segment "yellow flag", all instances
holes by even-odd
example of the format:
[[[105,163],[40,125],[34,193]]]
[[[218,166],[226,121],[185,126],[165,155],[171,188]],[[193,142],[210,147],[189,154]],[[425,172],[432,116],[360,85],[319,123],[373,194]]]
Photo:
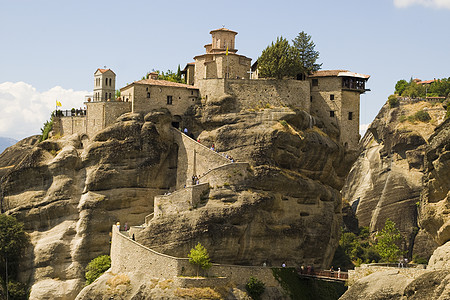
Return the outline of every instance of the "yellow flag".
[[[60,101],[56,100],[56,105],[57,107],[61,107],[62,105]]]
[[[227,45],[226,54],[227,56],[228,54],[228,47]]]

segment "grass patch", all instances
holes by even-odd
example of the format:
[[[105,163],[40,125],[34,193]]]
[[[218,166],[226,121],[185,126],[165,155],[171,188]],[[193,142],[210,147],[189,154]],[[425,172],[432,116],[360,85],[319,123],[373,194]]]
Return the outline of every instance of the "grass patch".
[[[347,289],[343,283],[337,282],[332,282],[307,278],[302,278],[299,276],[294,268],[272,268],[273,275],[280,284],[291,299],[306,300],[314,299],[317,300],[330,300],[339,299]]]
[[[217,292],[209,287],[203,288],[198,288],[194,287],[192,288],[177,288],[174,293],[175,296],[180,297],[188,297],[194,299],[207,299],[218,300],[223,299],[221,295]]]

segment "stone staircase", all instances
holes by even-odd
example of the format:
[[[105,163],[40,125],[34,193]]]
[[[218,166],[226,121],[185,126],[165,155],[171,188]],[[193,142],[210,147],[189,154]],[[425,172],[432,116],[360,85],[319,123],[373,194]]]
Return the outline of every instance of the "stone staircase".
[[[249,163],[243,162],[231,162],[231,160],[198,142],[175,128],[171,128],[175,140],[179,146],[178,169],[182,171],[177,171],[177,183],[175,191],[162,195],[155,196],[154,201],[154,211],[145,217],[144,223],[139,226],[131,226],[129,233],[129,238],[135,233],[142,230],[150,224],[154,218],[158,218],[167,215],[175,215],[181,212],[191,210],[203,205],[208,201],[207,194],[208,190],[215,186],[222,186],[231,185],[240,182],[248,176]],[[197,175],[199,180],[199,184],[193,184],[192,179],[192,175]]]

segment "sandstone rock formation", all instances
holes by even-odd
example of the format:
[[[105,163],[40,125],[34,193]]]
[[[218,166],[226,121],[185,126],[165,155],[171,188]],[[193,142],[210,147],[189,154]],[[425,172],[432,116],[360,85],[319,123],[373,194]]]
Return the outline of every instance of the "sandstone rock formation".
[[[404,237],[404,249],[408,251],[410,255],[414,254],[427,259],[438,245],[418,226],[418,209],[422,187],[422,179],[426,170],[424,159],[430,138],[436,125],[442,122],[445,111],[441,106],[425,102],[412,103],[402,102],[399,107],[391,108],[385,104],[367,131],[361,142],[362,153],[352,168],[342,191],[343,198],[349,201],[356,212],[360,226],[369,226],[372,232],[380,230],[388,218],[396,223]],[[404,119],[420,110],[427,111],[433,119],[429,123],[418,122],[412,123]],[[420,247],[414,247],[415,238]]]
[[[178,216],[157,218],[136,238],[164,253],[185,256],[196,242],[200,241],[210,250],[212,258],[218,262],[249,264],[261,264],[264,260],[275,265],[285,261],[290,265],[305,263],[319,267],[327,265],[332,258],[338,239],[341,209],[340,189],[348,171],[351,158],[338,143],[328,137],[325,129],[314,126],[321,123],[304,112],[283,108],[266,109],[258,111],[226,111],[221,103],[209,103],[202,109],[198,107],[188,112],[188,126],[206,146],[214,143],[218,151],[227,153],[239,161],[249,162],[248,176],[243,180],[211,186],[201,206],[191,211],[180,212]],[[171,117],[168,112],[160,111],[145,115],[129,113],[119,118],[116,123],[92,137],[90,142],[83,141],[76,135],[46,141],[37,145],[1,179],[2,210],[14,215],[23,222],[31,238],[32,246],[21,266],[21,280],[31,285],[31,299],[74,299],[83,286],[84,268],[91,259],[99,255],[108,253],[111,224],[117,222],[140,225],[153,210],[153,197],[177,189],[177,172],[186,166],[178,165],[179,146],[175,143],[169,129]],[[220,99],[229,102],[232,108],[233,99]]]
[[[439,126],[430,138],[430,144],[425,154],[425,165],[426,175],[424,178],[424,188],[421,197],[421,201],[419,218],[421,226],[434,238],[440,246],[450,240],[450,119],[447,119],[444,123]]]

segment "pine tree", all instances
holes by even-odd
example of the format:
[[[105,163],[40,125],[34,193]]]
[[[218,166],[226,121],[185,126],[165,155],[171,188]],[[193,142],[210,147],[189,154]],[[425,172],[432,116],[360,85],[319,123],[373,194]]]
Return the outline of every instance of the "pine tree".
[[[310,36],[306,32],[302,31],[298,35],[293,41],[293,46],[296,59],[300,66],[299,67],[301,70],[301,72],[305,77],[313,72],[320,70],[322,64],[315,63],[319,57],[319,52],[314,49],[315,45]]]

